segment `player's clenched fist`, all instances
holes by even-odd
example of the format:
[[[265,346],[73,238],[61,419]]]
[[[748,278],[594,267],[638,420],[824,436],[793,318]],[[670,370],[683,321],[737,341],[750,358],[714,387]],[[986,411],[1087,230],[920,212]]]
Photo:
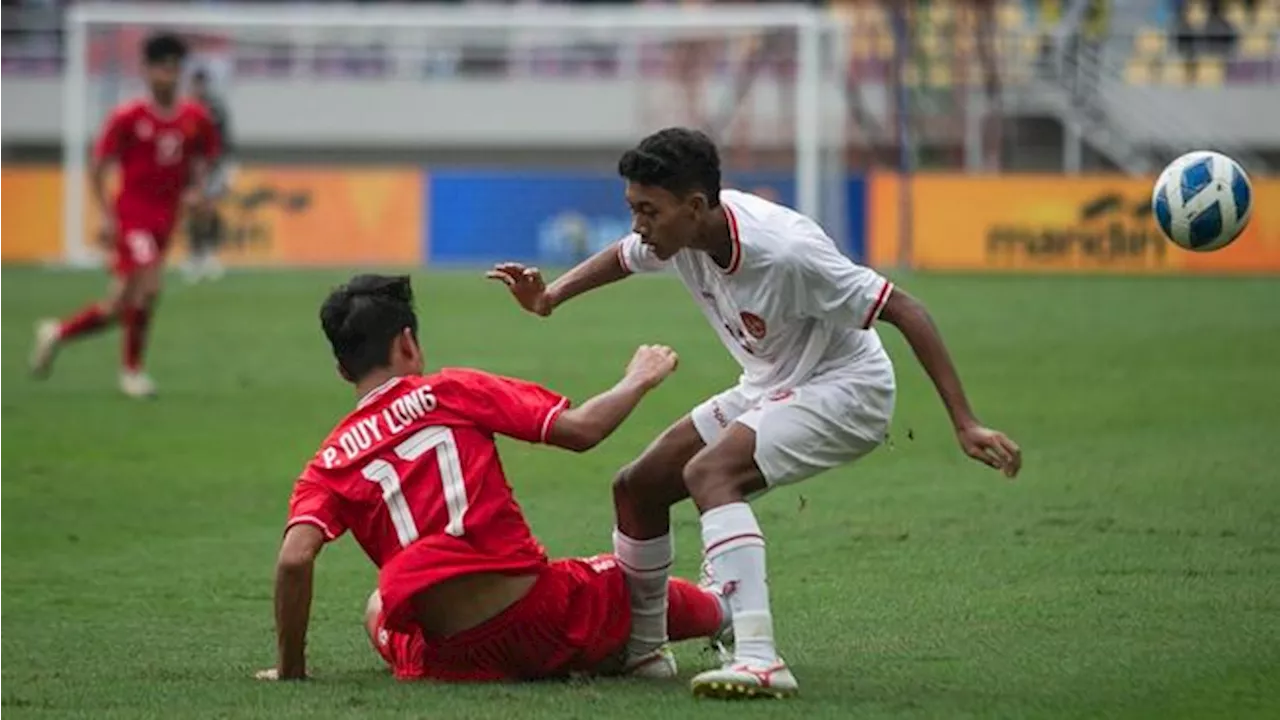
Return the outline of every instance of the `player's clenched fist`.
[[[544,317],[551,314],[552,304],[546,290],[546,285],[537,267],[527,267],[519,263],[501,263],[485,274],[487,278],[502,281],[525,310]]]
[[[627,376],[635,380],[648,390],[657,386],[667,377],[675,371],[678,363],[678,355],[669,347],[661,345],[642,345],[637,350],[627,368]]]

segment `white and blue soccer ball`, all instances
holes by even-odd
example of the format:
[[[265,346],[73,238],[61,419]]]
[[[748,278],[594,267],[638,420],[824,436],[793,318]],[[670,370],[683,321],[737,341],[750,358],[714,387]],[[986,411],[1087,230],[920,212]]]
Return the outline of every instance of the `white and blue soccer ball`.
[[[1162,172],[1155,184],[1152,201],[1153,213],[1162,232],[1174,243],[1188,250],[1206,252],[1223,248],[1240,236],[1249,221],[1253,204],[1252,189],[1248,176],[1237,162],[1222,154],[1210,151],[1194,151],[1177,158]]]

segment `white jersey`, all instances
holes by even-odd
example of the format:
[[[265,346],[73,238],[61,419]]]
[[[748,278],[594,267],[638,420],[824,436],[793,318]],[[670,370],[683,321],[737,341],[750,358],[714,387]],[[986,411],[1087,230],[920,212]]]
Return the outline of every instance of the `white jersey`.
[[[733,247],[729,268],[721,268],[706,252],[683,249],[667,261],[660,260],[632,233],[619,242],[619,259],[626,271],[637,272],[674,268],[742,370],[741,386],[754,391],[794,387],[827,372],[840,369],[880,372],[892,367],[873,325],[892,291],[892,283],[873,270],[857,265],[844,256],[816,222],[793,210],[748,193],[726,189],[719,195],[728,219]]]

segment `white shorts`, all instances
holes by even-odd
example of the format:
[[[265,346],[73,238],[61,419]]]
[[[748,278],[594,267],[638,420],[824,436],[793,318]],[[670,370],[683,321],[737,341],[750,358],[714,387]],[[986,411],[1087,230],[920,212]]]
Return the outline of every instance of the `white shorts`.
[[[691,411],[691,418],[703,441],[710,446],[733,421],[740,423],[756,432],[754,459],[770,487],[797,482],[831,468],[846,464],[868,454],[885,441],[895,405],[895,385],[892,366],[887,363],[870,374],[861,368],[856,372],[843,371],[820,376],[794,388],[779,388],[766,392],[736,386],[708,399]]]

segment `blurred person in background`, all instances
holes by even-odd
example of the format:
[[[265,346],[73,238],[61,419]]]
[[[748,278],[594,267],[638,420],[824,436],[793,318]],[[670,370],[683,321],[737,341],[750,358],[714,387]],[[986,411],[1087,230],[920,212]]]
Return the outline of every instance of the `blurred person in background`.
[[[205,68],[199,68],[191,76],[190,90],[192,98],[204,108],[212,120],[221,142],[221,154],[213,160],[203,191],[209,206],[208,213],[190,213],[187,219],[187,228],[190,245],[190,256],[186,271],[188,282],[197,282],[202,279],[215,280],[222,276],[223,268],[217,257],[217,250],[225,233],[225,222],[216,205],[229,193],[234,167],[231,160],[230,114],[224,99],[213,89],[209,71]]]
[[[164,260],[180,211],[206,215],[210,209],[203,193],[210,164],[220,153],[220,140],[211,118],[201,106],[178,96],[182,66],[188,54],[187,42],[175,35],[161,32],[144,40],[142,58],[147,95],[120,104],[110,114],[94,147],[91,176],[93,196],[101,222],[99,242],[111,250],[113,281],[106,297],[61,320],[45,320],[38,324],[30,368],[36,378],[48,376],[57,351],[64,342],[95,334],[119,321],[124,331],[120,388],[127,396],[139,398],[155,395],[155,385],[143,369],[143,359],[150,323],[161,287]],[[108,189],[110,170],[119,165],[119,189],[113,199]]]

